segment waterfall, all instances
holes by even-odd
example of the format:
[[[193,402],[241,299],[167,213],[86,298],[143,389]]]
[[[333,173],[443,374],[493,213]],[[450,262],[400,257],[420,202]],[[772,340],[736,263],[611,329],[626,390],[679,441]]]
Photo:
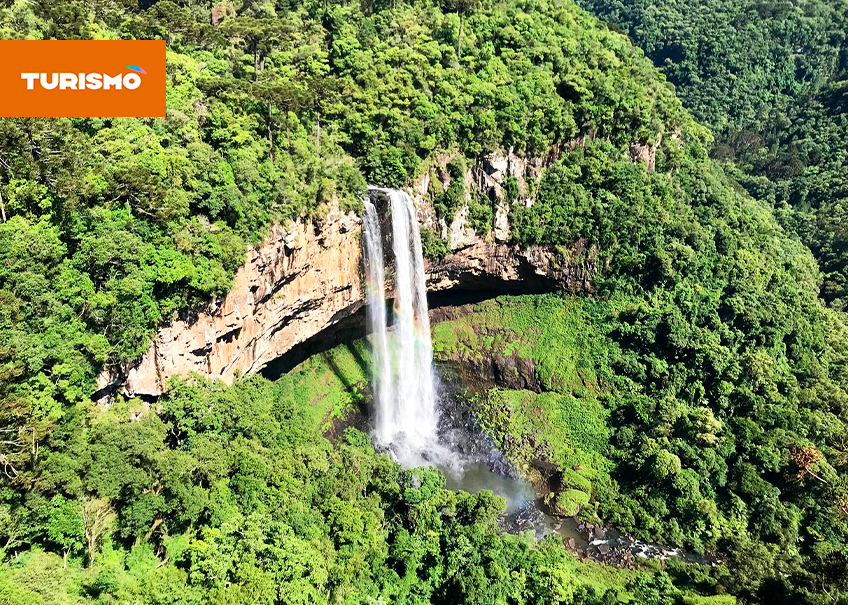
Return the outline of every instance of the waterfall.
[[[376,413],[375,436],[380,444],[391,449],[402,464],[411,465],[421,462],[438,449],[437,433],[438,413],[435,392],[423,256],[419,228],[413,204],[408,194],[400,190],[369,188],[384,193],[389,200],[394,277],[393,323],[391,331],[386,307],[385,257],[380,219],[376,208],[370,200],[366,200],[363,227],[366,277],[367,281],[367,319],[373,354],[373,387]]]
[[[374,400],[380,410],[380,402],[390,401],[393,397],[393,389],[387,329],[387,318],[385,298],[385,277],[384,256],[379,216],[373,203],[366,198],[363,226],[363,237],[367,295],[367,330],[372,336],[372,363]],[[378,428],[381,420],[378,416]]]

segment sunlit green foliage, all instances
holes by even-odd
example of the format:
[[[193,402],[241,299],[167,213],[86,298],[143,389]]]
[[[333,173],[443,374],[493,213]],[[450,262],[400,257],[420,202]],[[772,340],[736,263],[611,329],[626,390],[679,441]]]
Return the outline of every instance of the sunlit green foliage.
[[[370,353],[366,342],[361,340],[348,345],[341,345],[319,355],[309,358],[290,372],[281,376],[277,381],[281,399],[307,416],[310,431],[326,432],[333,421],[344,419],[354,412],[356,406],[362,403],[370,396],[368,384],[371,376]]]
[[[539,155],[588,131],[619,144],[653,140],[659,131],[678,129],[691,122],[670,89],[623,37],[599,28],[591,17],[568,2],[439,5],[428,1],[387,6],[355,3],[205,3],[143,2],[137,7],[113,1],[10,2],[0,6],[0,36],[10,38],[164,38],[167,42],[167,118],[0,119],[0,302],[0,393],[15,404],[0,410],[2,417],[40,444],[66,410],[91,395],[98,368],[125,364],[147,349],[156,326],[224,295],[248,244],[258,241],[272,222],[322,215],[332,203],[354,210],[367,180],[384,185],[404,185],[442,153],[453,153],[450,171],[459,175],[468,156],[503,149]],[[456,177],[437,204],[443,217],[456,211],[464,181]],[[473,201],[470,219],[482,231],[492,222],[491,204]],[[16,472],[35,463],[22,449],[5,454]],[[430,236],[427,253],[435,258],[447,253],[442,241]]]
[[[784,235],[767,207],[737,192],[696,143],[673,159],[658,157],[658,170],[650,174],[604,143],[565,156],[559,169],[572,171],[566,180],[555,168],[541,180],[538,203],[525,211],[539,227],[528,241],[558,243],[581,232],[610,271],[596,283],[608,315],[597,328],[620,348],[610,365],[617,393],[609,398],[614,434],[609,457],[617,462],[619,487],[600,508],[602,517],[651,536],[683,543],[696,550],[717,549],[732,553],[742,569],[750,565],[751,576],[726,580],[734,589],[766,596],[772,591],[789,590],[790,581],[769,579],[768,565],[800,578],[808,572],[799,559],[817,561],[815,544],[844,545],[848,534],[845,515],[838,512],[845,497],[844,431],[848,417],[848,385],[845,378],[846,329],[842,315],[824,308],[817,299],[819,276],[811,256],[800,243]],[[792,446],[810,446],[824,454],[817,466],[821,480],[804,479],[791,455]],[[842,576],[820,569],[832,583]]]
[[[218,3],[21,1],[0,3],[0,38],[161,38],[167,40],[167,115],[160,119],[0,119],[0,421],[2,598],[13,602],[280,603],[597,603],[607,589],[581,589],[572,558],[558,545],[498,533],[494,521],[504,503],[490,495],[446,492],[438,471],[402,471],[354,431],[332,446],[320,436],[360,402],[367,370],[363,344],[340,348],[305,363],[275,384],[255,378],[232,387],[176,381],[157,403],[119,400],[107,409],[89,404],[98,370],[132,360],[147,348],[157,325],[224,295],[245,251],[274,221],[321,217],[332,204],[355,210],[366,180],[385,185],[406,184],[441,153],[453,153],[456,173],[466,158],[503,149],[539,155],[588,131],[623,146],[691,122],[669,88],[622,36],[610,33],[570,3],[325,3]],[[462,182],[459,178],[440,201],[443,217],[457,209]],[[491,222],[491,205],[475,201],[470,218],[483,231]],[[443,241],[427,239],[430,256],[446,254]]]
[[[838,560],[846,530],[844,517],[837,510],[844,497],[844,460],[840,454],[844,423],[831,406],[846,399],[840,380],[842,328],[828,311],[812,325],[799,324],[796,311],[793,326],[821,339],[817,361],[837,374],[778,375],[770,369],[782,364],[804,367],[781,347],[770,352],[758,345],[756,360],[743,350],[745,340],[699,349],[704,360],[693,362],[686,352],[697,340],[679,349],[661,318],[633,317],[637,309],[652,309],[688,322],[674,302],[649,306],[634,295],[616,295],[607,301],[551,297],[507,297],[479,304],[470,315],[434,327],[436,356],[465,364],[485,364],[493,355],[509,356],[515,351],[533,361],[537,377],[556,368],[563,381],[540,382],[542,393],[489,389],[474,404],[483,424],[508,456],[523,466],[538,458],[556,462],[563,473],[562,492],[553,503],[560,511],[593,519],[593,514],[651,539],[686,545],[690,550],[717,550],[732,557],[737,575],[714,574],[713,580],[731,590],[762,597],[789,588],[772,584],[770,569],[783,568],[797,587],[807,587],[811,579],[795,552],[816,565],[824,584],[838,583],[840,575],[823,560]],[[787,451],[790,444],[811,442],[833,457],[817,467],[826,483],[811,478],[799,483]],[[735,349],[727,366],[718,365],[722,348]],[[801,381],[807,386],[788,391],[776,381]],[[716,372],[736,372],[735,383],[711,376]],[[577,383],[568,380],[573,365],[584,366]],[[813,388],[833,399],[810,397]],[[809,547],[793,551],[801,536]],[[550,321],[557,314],[569,315],[564,321]],[[806,295],[814,301],[815,290],[808,287]],[[748,373],[758,371],[756,386]],[[538,313],[539,322],[525,321]],[[591,496],[589,503],[577,491]],[[840,335],[826,333],[835,327]]]
[[[28,538],[34,547],[0,566],[0,603],[76,603],[99,602],[192,603],[430,603],[598,603],[590,596],[616,585],[578,568],[576,559],[553,541],[536,542],[531,533],[514,536],[500,533],[494,519],[504,511],[504,500],[485,491],[475,494],[445,491],[442,471],[425,468],[403,471],[388,456],[375,454],[367,436],[351,428],[332,446],[316,430],[308,406],[285,397],[288,384],[255,377],[230,388],[211,382],[177,382],[161,400],[158,413],[137,401],[120,402],[92,417],[89,428],[72,449],[48,454],[42,479],[83,503],[89,496],[107,499],[118,512],[91,568],[84,571],[79,536],[90,531],[90,518],[80,519],[74,501],[61,495],[40,504],[37,492],[14,515],[46,515],[44,542],[37,532]],[[66,570],[59,555],[41,551],[39,543],[64,549],[72,555]],[[69,466],[78,469],[84,482],[58,484]],[[313,360],[299,370],[309,373],[325,361]],[[582,586],[587,577],[598,590]]]
[[[814,253],[823,270],[822,298],[844,310],[848,293],[848,254],[843,226],[848,206],[848,105],[845,94],[848,87],[848,4],[831,0],[805,0],[801,2],[738,0],[579,0],[584,7],[629,34],[674,85],[687,108],[717,131],[717,143],[712,152],[716,158],[734,161],[740,169],[738,180],[756,197],[772,201],[784,226],[801,237]]]
[[[704,592],[730,590],[749,600],[787,595],[817,599],[846,584],[846,330],[841,316],[822,307],[816,297],[819,277],[811,257],[777,225],[767,207],[739,193],[707,156],[710,134],[693,122],[662,78],[625,38],[602,27],[567,0],[412,2],[145,2],[19,0],[0,3],[0,38],[164,38],[168,44],[168,116],[160,119],[1,119],[0,141],[0,599],[16,603],[609,603],[633,598],[646,603],[698,602],[685,586]],[[532,360],[531,389],[486,391],[479,401],[480,418],[508,454],[520,461],[540,454],[562,466],[564,488],[554,505],[649,537],[728,556],[732,568],[644,575],[585,570],[559,544],[499,533],[500,498],[446,491],[438,470],[401,470],[355,430],[338,435],[342,417],[362,401],[368,371],[364,343],[333,349],[273,383],[254,377],[233,387],[183,380],[156,402],[124,401],[97,407],[89,402],[100,368],[128,362],[147,349],[156,326],[224,295],[249,243],[256,243],[272,222],[321,217],[332,204],[355,210],[366,182],[403,186],[450,153],[448,187],[430,181],[438,218],[451,219],[469,194],[469,222],[484,235],[492,223],[492,203],[465,190],[467,162],[492,151],[557,158],[533,187],[533,204],[511,207],[513,245],[555,244],[561,252],[555,262],[597,268],[592,298],[506,299],[435,331],[436,354],[474,364],[485,353]],[[630,143],[649,145],[656,153],[656,171],[632,161]],[[799,469],[791,454],[795,445],[821,453],[813,468]],[[425,233],[428,257],[446,255],[444,241]],[[837,86],[834,98],[810,110],[813,117],[842,107]],[[506,182],[508,201],[516,201],[516,182]],[[329,428],[340,438],[332,445],[320,435]],[[810,206],[826,208],[817,192]]]

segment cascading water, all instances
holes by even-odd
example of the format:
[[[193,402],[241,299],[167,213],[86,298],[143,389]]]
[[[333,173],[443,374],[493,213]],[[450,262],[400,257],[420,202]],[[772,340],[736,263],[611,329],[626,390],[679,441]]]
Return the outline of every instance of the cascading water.
[[[373,203],[366,198],[363,226],[364,254],[366,273],[367,301],[367,328],[372,340],[372,355],[373,373],[372,382],[375,401],[379,415],[384,403],[393,400],[393,389],[392,370],[387,331],[387,317],[385,299],[385,277],[384,256],[379,216]],[[378,420],[378,433],[380,424]]]
[[[440,443],[439,418],[432,358],[423,255],[419,228],[412,201],[404,191],[371,187],[369,191],[382,192],[389,201],[394,280],[387,278],[381,218],[375,205],[370,199],[364,199],[363,244],[367,290],[367,320],[372,348],[372,381],[376,414],[374,441],[391,452],[400,464],[407,468],[424,465],[436,466],[444,471],[448,488],[471,491],[490,490],[506,500],[506,515],[501,518],[506,531],[535,530],[538,538],[555,531],[573,544],[572,548],[590,558],[603,561],[610,546],[628,551],[639,557],[664,559],[677,556],[702,564],[709,564],[711,560],[631,539],[613,530],[604,529],[604,538],[586,537],[574,520],[552,517],[532,487],[514,474],[502,470],[508,463],[486,439],[478,441],[473,425],[465,425],[457,434],[450,438],[451,428],[442,427],[446,443]],[[393,283],[394,302],[391,322],[386,307],[386,281]],[[483,445],[483,456],[473,445],[469,448],[469,442]]]
[[[390,335],[385,298],[385,260],[380,219],[376,208],[370,200],[366,200],[363,230],[368,293],[367,321],[372,340],[373,358],[373,383],[376,413],[376,437],[378,442],[391,449],[402,464],[410,466],[432,459],[440,449],[438,442],[438,412],[435,392],[423,256],[419,228],[413,204],[408,194],[400,190],[369,188],[369,191],[380,191],[388,197],[391,222],[391,237],[395,271],[394,285],[393,329]]]

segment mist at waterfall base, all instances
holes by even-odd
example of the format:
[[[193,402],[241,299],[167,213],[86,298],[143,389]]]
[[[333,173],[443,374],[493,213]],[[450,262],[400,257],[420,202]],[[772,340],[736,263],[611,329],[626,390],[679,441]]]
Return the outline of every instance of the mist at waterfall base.
[[[403,191],[371,187],[368,192],[384,195],[388,202],[388,221],[381,220],[381,215],[372,199],[364,199],[363,242],[367,291],[367,326],[372,348],[374,411],[374,441],[378,447],[387,451],[404,467],[435,466],[444,471],[448,488],[474,492],[487,489],[505,498],[509,515],[532,507],[537,495],[527,483],[502,471],[509,465],[489,440],[488,446],[471,447],[468,427],[458,426],[440,415],[441,404],[453,396],[440,383],[433,366],[424,263],[419,227],[414,206],[409,196]],[[387,312],[386,297],[387,285],[394,295],[392,312]],[[394,271],[393,280],[387,275],[387,268]]]
[[[401,464],[408,467],[431,463],[442,454],[438,433],[438,414],[424,271],[424,262],[419,229],[413,205],[408,195],[400,190],[379,190],[388,197],[391,226],[391,243],[394,272],[394,292],[393,321],[390,329],[386,307],[386,266],[381,221],[375,205],[368,199],[365,203],[363,234],[367,280],[367,327],[372,340],[373,370],[372,382],[375,406],[375,438],[379,444],[391,450]]]
[[[548,514],[540,497],[528,483],[520,478],[467,409],[461,412],[458,398],[434,371],[428,310],[424,260],[419,227],[413,202],[406,192],[369,186],[369,193],[386,196],[389,219],[385,234],[380,212],[370,197],[364,200],[363,245],[367,292],[367,327],[372,349],[372,383],[375,413],[373,439],[377,447],[390,453],[402,467],[434,466],[444,470],[447,488],[476,492],[487,489],[506,499],[506,513],[499,522],[506,531],[534,530],[537,537],[556,532],[581,553],[591,557],[606,545],[645,558],[680,557],[690,562],[707,563],[711,561],[682,551],[639,541],[608,528],[593,529],[587,537],[573,518],[556,518]],[[386,290],[391,284],[394,295],[391,316],[387,310]],[[390,263],[386,263],[387,239],[391,249]],[[387,277],[387,267],[394,270],[393,278]],[[451,411],[442,417],[439,410]]]

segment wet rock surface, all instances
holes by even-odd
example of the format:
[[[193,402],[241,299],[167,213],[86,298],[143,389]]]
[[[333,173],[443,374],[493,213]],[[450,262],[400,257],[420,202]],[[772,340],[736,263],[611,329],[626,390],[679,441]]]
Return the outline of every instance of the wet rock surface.
[[[570,517],[557,516],[542,496],[558,489],[555,485],[563,470],[544,459],[533,459],[530,465],[535,477],[543,483],[534,488],[528,480],[500,451],[481,426],[466,398],[462,396],[462,377],[455,369],[442,366],[444,378],[440,389],[441,413],[440,435],[463,459],[484,465],[496,476],[490,489],[496,493],[505,486],[497,478],[505,478],[514,482],[517,487],[510,490],[521,495],[518,505],[510,505],[509,499],[506,513],[499,518],[498,523],[502,530],[511,533],[533,531],[537,539],[554,534],[559,536],[565,546],[580,558],[626,569],[636,569],[642,561],[653,560],[663,561],[674,558],[690,563],[709,565],[715,563],[716,559],[657,544],[648,543],[629,536],[613,528],[595,525]]]
[[[717,562],[716,558],[705,555],[700,555],[677,548],[645,542],[622,533],[613,528],[597,526],[581,521],[575,521],[575,529],[586,539],[586,545],[582,548],[573,549],[583,556],[605,564],[634,569],[639,560],[656,560],[663,561],[675,558],[690,563],[706,565],[711,565]]]

